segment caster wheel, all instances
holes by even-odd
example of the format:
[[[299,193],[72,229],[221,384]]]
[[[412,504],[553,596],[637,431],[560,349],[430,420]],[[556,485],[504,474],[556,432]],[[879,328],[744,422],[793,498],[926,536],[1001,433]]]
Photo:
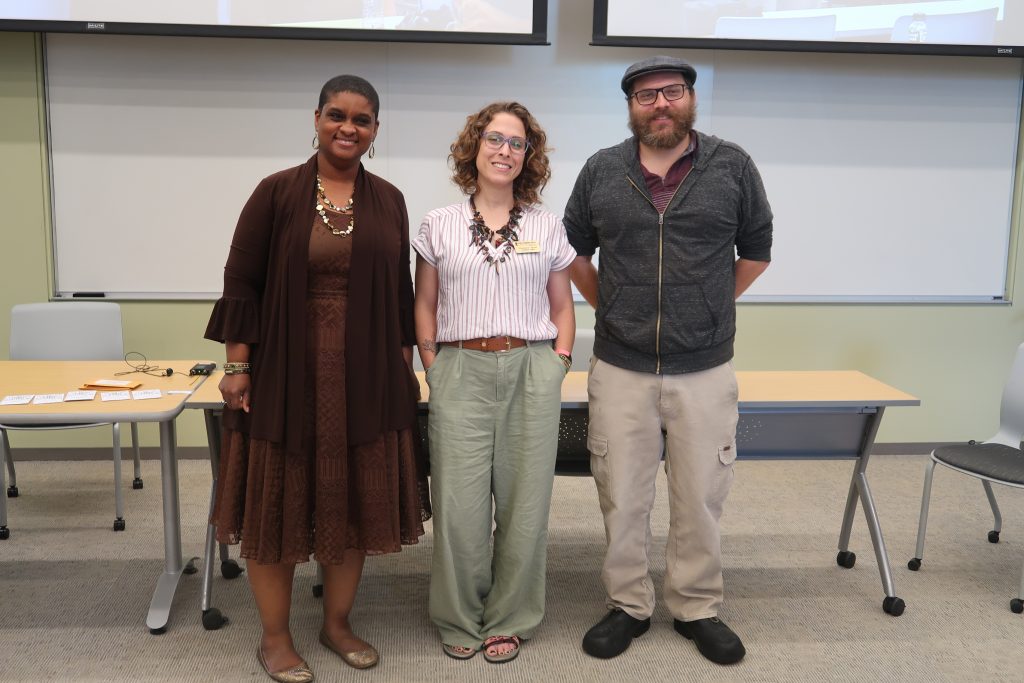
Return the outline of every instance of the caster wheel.
[[[989,542],[995,544],[999,542],[1000,536],[1000,532],[995,530],[990,530],[987,537]]]
[[[244,571],[235,560],[226,560],[221,563],[221,573],[224,579],[234,579],[241,575]]]
[[[215,608],[211,608],[202,612],[202,623],[205,630],[218,630],[229,621],[227,617],[223,616],[219,609]]]
[[[312,587],[312,593],[315,598],[321,598],[323,595],[323,584],[317,584]]]
[[[126,524],[124,519],[119,518],[114,520],[113,527],[113,531],[124,531],[126,527]]]
[[[921,568],[922,560],[919,558],[912,558],[908,563],[908,568],[912,571],[917,571]]]
[[[166,631],[166,625],[165,627],[155,628],[151,628],[150,630],[150,634],[153,635],[161,635],[165,633]]]
[[[7,498],[17,498],[19,495],[19,490],[17,486],[12,485],[8,487],[7,492]]]
[[[198,571],[195,563],[197,558],[190,559],[182,570],[184,574],[189,575],[195,574]]]
[[[7,540],[10,536],[10,530],[6,527],[0,527],[0,540]]]
[[[836,561],[839,566],[848,569],[854,567],[856,560],[856,554],[849,551],[841,551],[837,554]]]
[[[1019,614],[1024,613],[1024,602],[1020,598],[1016,598],[1011,600],[1010,607],[1012,612]]]
[[[139,490],[144,488],[144,484],[142,478],[135,478],[132,483],[132,489]]]
[[[905,611],[905,602],[901,599],[897,597],[886,597],[883,601],[883,611],[893,616],[899,616]]]

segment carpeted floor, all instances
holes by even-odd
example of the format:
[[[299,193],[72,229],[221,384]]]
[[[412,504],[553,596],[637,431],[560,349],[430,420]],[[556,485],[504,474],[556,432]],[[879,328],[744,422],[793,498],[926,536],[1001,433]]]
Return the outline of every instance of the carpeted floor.
[[[1020,680],[1024,616],[1011,613],[1008,602],[1018,594],[1024,543],[1024,496],[1016,490],[997,489],[1007,526],[998,545],[986,541],[991,518],[980,483],[942,468],[936,473],[925,561],[920,573],[905,569],[914,550],[924,456],[875,456],[868,471],[892,563],[898,595],[907,602],[906,612],[897,619],[881,611],[883,592],[862,513],[858,512],[850,548],[859,555],[855,568],[846,571],[835,564],[836,545],[852,461],[741,461],[722,523],[727,597],[722,616],[743,638],[749,654],[741,664],[725,668],[708,663],[671,628],[671,617],[660,604],[651,630],[619,658],[604,662],[587,657],[578,646],[584,631],[604,613],[599,576],[605,536],[591,479],[557,477],[550,527],[547,618],[516,662],[495,667],[479,657],[464,663],[444,657],[426,611],[431,535],[397,555],[369,558],[353,620],[362,635],[382,652],[382,664],[364,673],[350,669],[316,642],[320,604],[311,594],[315,566],[301,565],[295,584],[292,632],[320,680],[415,681],[797,681]],[[144,462],[145,490],[132,491],[126,478],[126,532],[113,533],[112,465],[105,462],[35,462],[18,464],[21,497],[9,500],[11,538],[0,543],[0,681],[268,681],[254,657],[259,624],[246,581],[215,578],[213,603],[232,619],[222,630],[205,632],[200,623],[200,574],[182,577],[168,631],[155,637],[144,627],[145,614],[162,562],[159,465]],[[183,543],[187,557],[201,554],[210,477],[205,461],[181,462]],[[660,591],[667,514],[663,476],[654,518],[653,578]]]

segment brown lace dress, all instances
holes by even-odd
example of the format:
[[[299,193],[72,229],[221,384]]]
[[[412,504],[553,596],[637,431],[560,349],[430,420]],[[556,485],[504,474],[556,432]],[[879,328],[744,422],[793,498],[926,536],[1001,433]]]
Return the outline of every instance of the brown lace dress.
[[[317,218],[310,238],[307,298],[307,329],[305,415],[302,457],[288,457],[282,445],[250,438],[242,433],[225,429],[215,508],[212,516],[220,543],[241,543],[240,556],[266,564],[306,562],[311,553],[323,564],[341,564],[346,549],[359,549],[371,554],[398,552],[403,544],[415,544],[424,532],[422,523],[430,516],[425,473],[417,466],[413,428],[381,435],[375,442],[349,447],[346,435],[345,331],[348,277],[352,240],[333,235]],[[331,224],[347,226],[347,217],[333,215]]]

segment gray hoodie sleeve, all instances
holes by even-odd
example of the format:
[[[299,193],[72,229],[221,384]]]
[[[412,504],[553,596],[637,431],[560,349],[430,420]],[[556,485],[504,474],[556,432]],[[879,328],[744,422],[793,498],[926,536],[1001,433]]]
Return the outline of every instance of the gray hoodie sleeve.
[[[760,175],[753,161],[748,157],[742,176],[742,214],[736,238],[737,254],[740,258],[757,261],[770,261],[773,231],[773,216]]]
[[[569,243],[579,256],[592,256],[599,246],[599,240],[591,220],[590,209],[590,163],[589,159],[579,174],[565,209],[563,221]]]

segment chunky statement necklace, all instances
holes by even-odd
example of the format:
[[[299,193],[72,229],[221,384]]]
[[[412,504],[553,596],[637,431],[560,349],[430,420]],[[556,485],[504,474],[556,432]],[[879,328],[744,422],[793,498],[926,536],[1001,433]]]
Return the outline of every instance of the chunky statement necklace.
[[[345,237],[351,234],[354,228],[354,215],[353,210],[354,198],[350,197],[347,203],[342,207],[337,206],[327,197],[319,175],[317,173],[316,180],[316,193],[317,199],[315,208],[323,222],[331,231],[335,236]],[[330,209],[336,212],[349,217],[349,222],[347,228],[343,230],[338,228],[331,223],[326,213],[325,207]]]
[[[509,220],[504,226],[496,231],[493,231],[485,225],[483,218],[471,198],[470,202],[473,213],[473,218],[469,227],[472,235],[471,246],[476,246],[481,253],[485,255],[485,263],[494,266],[497,273],[499,264],[506,261],[519,238],[517,231],[523,211],[515,204],[509,212]],[[494,245],[498,250],[497,254],[492,254],[489,244],[495,235]]]

